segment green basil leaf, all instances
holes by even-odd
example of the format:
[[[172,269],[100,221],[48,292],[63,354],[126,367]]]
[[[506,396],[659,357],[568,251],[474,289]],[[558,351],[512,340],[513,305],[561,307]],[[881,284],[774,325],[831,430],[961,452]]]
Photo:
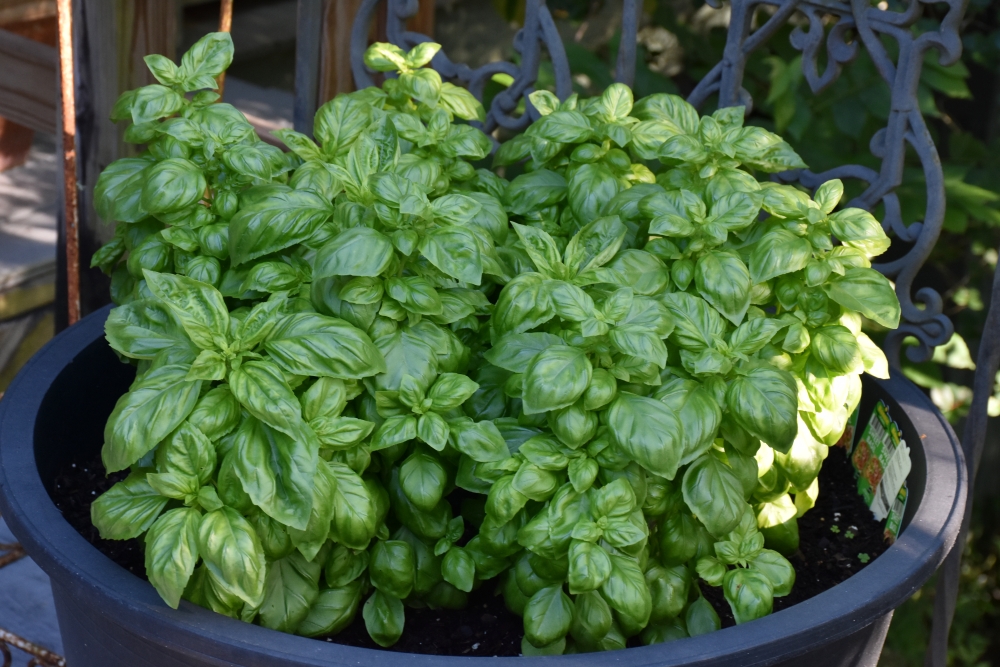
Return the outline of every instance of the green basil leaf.
[[[94,189],[94,206],[100,216],[107,222],[118,221],[131,223],[141,221],[150,214],[141,203],[143,188],[148,170],[152,163],[148,158],[123,158],[113,162],[101,172]]]
[[[227,594],[234,595],[253,607],[260,605],[263,599],[266,568],[265,557],[253,527],[237,512],[228,506],[203,515],[198,532],[198,550],[213,578]]]
[[[417,437],[417,418],[412,415],[396,415],[388,418],[379,426],[372,438],[369,449],[374,452],[399,444],[404,443]]]
[[[706,454],[693,462],[688,468],[684,475],[682,486],[684,501],[695,515],[714,536],[720,537],[728,533],[738,525],[745,512],[746,506],[742,484],[734,472],[718,459],[710,454]]]
[[[573,540],[570,546],[569,555],[569,568],[568,581],[570,593],[575,595],[599,589],[610,576],[612,568],[611,559],[603,548],[595,544],[578,540]]]
[[[563,591],[561,586],[552,586],[541,589],[531,596],[525,608],[524,615],[524,626],[525,638],[534,645],[539,647],[551,644],[563,638],[568,634],[573,618],[573,604],[571,600]]]
[[[330,538],[352,549],[364,549],[375,533],[379,522],[375,504],[363,480],[352,470],[343,464],[328,463],[335,480],[333,500],[334,514]]]
[[[469,230],[458,227],[441,227],[430,231],[424,235],[419,247],[421,254],[440,270],[455,279],[473,285],[480,285],[482,276],[482,263],[478,243],[474,235]]]
[[[471,555],[459,547],[452,547],[444,556],[441,565],[443,579],[463,592],[471,592],[474,583],[475,573],[475,563]]]
[[[605,207],[622,189],[622,185],[611,170],[603,164],[584,164],[573,172],[568,181],[570,209],[578,220],[594,220]]]
[[[743,319],[750,304],[750,294],[751,282],[748,269],[736,253],[729,251],[713,251],[700,256],[695,267],[695,283],[701,296],[737,327]]]
[[[612,628],[613,618],[611,610],[604,598],[596,591],[575,595],[573,617],[570,633],[576,641],[584,643],[595,643],[606,636]]]
[[[145,538],[145,569],[150,582],[168,605],[175,610],[199,559],[198,531],[202,518],[201,512],[192,508],[177,508],[164,513],[150,528]]]
[[[150,371],[117,401],[105,427],[105,442],[102,452],[102,460],[109,473],[125,469],[140,459],[183,422],[195,407],[201,387],[201,381],[190,381],[186,379],[188,368],[183,365],[165,365]]]
[[[517,176],[510,184],[505,194],[504,202],[509,212],[518,215],[524,215],[558,203],[566,197],[568,188],[565,178],[550,170],[542,169]]]
[[[323,147],[325,153],[330,156],[334,156],[346,153],[371,122],[371,105],[345,95],[338,96],[321,106],[316,113],[313,126],[314,134]]]
[[[524,376],[524,386],[522,398],[525,414],[534,414],[569,406],[581,396],[591,381],[592,371],[591,363],[584,352],[576,348],[564,345],[557,345],[548,348],[535,356],[529,364]]]
[[[177,347],[192,347],[189,339],[184,330],[180,327],[167,308],[156,301],[141,299],[112,309],[105,324],[106,337],[113,349],[128,357],[142,359],[152,359],[162,350]]]
[[[771,614],[773,601],[773,588],[768,578],[760,572],[742,568],[736,568],[726,573],[723,583],[723,591],[738,625]]]
[[[754,365],[730,383],[726,396],[727,405],[736,422],[750,433],[778,451],[787,451],[794,440],[797,429],[796,418],[798,405],[796,384],[789,373],[766,365]]]
[[[675,475],[681,458],[683,445],[683,426],[675,414],[659,401],[626,392],[620,392],[607,413],[607,422],[615,442],[625,453],[651,473],[671,480]]]
[[[227,69],[232,61],[234,50],[231,35],[227,32],[214,32],[206,35],[200,39],[182,56],[180,72],[185,81],[198,83],[203,77],[213,78],[219,75]],[[216,87],[211,84],[207,86],[197,85],[193,87],[186,85],[185,90],[196,90],[203,87]]]
[[[403,631],[405,619],[405,613],[402,601],[377,589],[372,596],[367,600],[363,608],[363,616],[367,631],[374,641],[381,646],[386,647],[393,645],[399,638]]]
[[[283,559],[268,563],[264,587],[264,597],[260,607],[261,626],[284,632],[293,632],[306,618],[319,595],[318,583],[322,567],[320,563],[311,563],[299,553],[293,553]]]
[[[300,624],[295,632],[304,636],[313,637],[337,633],[348,627],[355,618],[362,596],[362,580],[355,580],[343,585],[320,591],[304,620]]]
[[[399,540],[379,541],[372,547],[369,569],[372,583],[376,589],[390,596],[402,599],[407,597],[410,593],[414,584],[415,576],[415,560],[413,550],[409,543]]]
[[[341,588],[356,580],[366,571],[369,561],[369,551],[355,551],[339,544],[333,547],[324,566],[324,575],[327,585],[333,588]]]
[[[502,461],[510,455],[505,441],[496,426],[490,421],[475,422],[467,418],[460,418],[449,422],[450,430],[449,442],[458,450],[473,460],[479,462]]]
[[[399,483],[403,493],[417,507],[426,511],[432,511],[442,499],[447,485],[448,477],[444,467],[436,458],[428,454],[418,452],[414,452],[400,465]]]
[[[627,233],[627,229],[616,214],[595,219],[583,227],[568,242],[565,252],[566,265],[572,271],[580,273],[601,267],[613,258],[621,246]]]
[[[900,316],[900,308],[898,300],[890,282],[878,272],[868,268],[852,267],[847,269],[844,276],[834,276],[829,284],[825,286],[825,291],[830,298],[845,308],[859,313],[885,327],[891,329],[898,327]]]
[[[270,360],[248,361],[229,373],[229,385],[233,394],[244,408],[259,420],[308,444],[313,448],[317,447],[315,436],[302,420],[300,404],[288,385],[279,367]]]
[[[812,257],[812,247],[807,240],[783,229],[772,229],[756,242],[749,258],[749,270],[752,283],[758,284],[776,277],[803,269]]]
[[[134,124],[139,125],[164,118],[173,114],[182,109],[184,102],[183,98],[176,92],[162,85],[153,84],[135,90],[131,105],[131,117]]]
[[[774,597],[781,597],[789,594],[794,584],[796,575],[794,569],[786,558],[774,550],[764,549],[754,558],[750,562],[752,569],[761,572],[771,584]]]
[[[833,324],[822,327],[812,332],[810,346],[811,355],[836,376],[862,372],[864,365],[861,349],[853,333],[842,325]]]
[[[366,334],[342,320],[313,313],[297,313],[287,316],[279,321],[266,340],[264,346],[274,360],[287,371],[294,374],[349,379],[356,379],[386,372],[387,366],[379,350]]]
[[[629,624],[637,627],[637,632],[648,623],[652,610],[652,599],[641,570],[637,562],[625,556],[611,555],[612,570],[610,576],[601,588],[601,592],[611,608],[617,612],[620,620],[629,620]]]
[[[270,194],[259,201],[242,207],[230,221],[229,230],[229,251],[234,267],[262,256],[276,252],[305,241],[314,235],[321,225],[329,219],[334,210],[329,202],[315,193],[302,190],[291,190]],[[334,274],[317,273],[315,277],[323,277]],[[321,265],[317,261],[317,270]]]
[[[375,377],[377,390],[398,391],[404,376],[409,375],[416,379],[421,385],[426,386],[432,382],[436,375],[439,363],[434,348],[422,338],[407,331],[399,331],[376,339],[374,343],[381,353],[385,361],[386,372]]]
[[[195,344],[202,349],[224,349],[228,339],[229,327],[229,313],[221,294],[212,286],[186,277],[148,271],[144,271],[145,281],[153,295],[168,308]]]
[[[673,292],[660,297],[673,318],[675,327],[670,339],[683,349],[698,352],[715,346],[715,340],[726,332],[726,324],[716,311],[707,304],[705,300],[684,292]]]
[[[496,302],[492,322],[498,334],[521,333],[534,328],[552,319],[556,314],[549,288],[551,283],[545,277],[537,273],[522,273],[516,277],[503,288]]]
[[[848,208],[833,214],[829,219],[831,232],[846,246],[859,249],[870,257],[880,255],[888,249],[890,242],[881,225],[871,213],[857,208]]]
[[[97,498],[91,505],[91,519],[103,539],[125,540],[137,537],[148,530],[166,506],[168,499],[158,494],[149,483],[144,472],[133,472],[125,479],[117,483]]]
[[[694,637],[721,629],[721,622],[711,603],[706,600],[703,596],[699,595],[698,599],[690,604],[685,614],[685,625],[690,636]]]
[[[271,517],[285,525],[303,530],[308,526],[313,504],[314,477],[318,459],[318,450],[300,439],[292,437],[254,418],[247,418],[236,432],[234,448],[237,453],[234,459],[235,472],[243,487],[255,504]]]
[[[238,426],[241,417],[239,404],[227,386],[222,385],[211,390],[201,397],[188,418],[188,422],[202,432],[209,441],[216,441],[228,434]]]
[[[318,251],[314,266],[314,279],[341,275],[358,276],[377,276],[387,269],[394,255],[392,243],[389,238],[377,231],[368,227],[353,227],[342,232]]]
[[[306,560],[313,561],[327,540],[329,534],[334,511],[333,498],[335,481],[328,466],[319,464],[313,479],[313,500],[308,523],[302,531],[294,527],[289,527],[288,532],[292,543]]]
[[[789,326],[787,322],[766,317],[760,317],[742,323],[730,334],[729,341],[730,347],[733,352],[749,356],[759,352],[782,328]]]
[[[662,567],[657,564],[645,570],[644,577],[649,587],[652,601],[652,609],[650,618],[652,622],[661,622],[678,616],[686,606],[690,589],[691,578],[685,566]]]
[[[207,483],[215,471],[217,456],[215,447],[202,431],[185,421],[156,451],[155,458],[158,472],[167,472],[180,473],[199,481],[199,485]]]

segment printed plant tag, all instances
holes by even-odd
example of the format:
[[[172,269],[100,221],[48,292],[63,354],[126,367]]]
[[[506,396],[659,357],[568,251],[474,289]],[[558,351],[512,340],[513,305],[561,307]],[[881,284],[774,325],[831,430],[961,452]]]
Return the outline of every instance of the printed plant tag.
[[[908,490],[905,481],[897,494],[889,511],[884,531],[884,537],[891,545],[896,539],[900,531],[908,495]]]
[[[888,406],[881,399],[877,404],[851,455],[851,459],[858,476],[858,491],[872,511],[876,520],[882,520],[887,518],[911,469],[910,453],[895,421],[890,418]]]

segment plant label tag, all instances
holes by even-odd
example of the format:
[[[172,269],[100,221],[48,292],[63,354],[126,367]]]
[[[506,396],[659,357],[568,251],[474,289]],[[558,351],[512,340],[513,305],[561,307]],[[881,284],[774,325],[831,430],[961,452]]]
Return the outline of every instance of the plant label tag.
[[[905,510],[908,494],[907,484],[904,482],[897,495],[889,511],[884,531],[884,537],[887,542],[891,544],[896,540],[900,531]]]
[[[880,399],[851,456],[852,462],[858,475],[858,491],[872,511],[875,519],[880,521],[887,518],[911,469],[910,451],[901,435],[897,423],[890,418],[888,405]]]

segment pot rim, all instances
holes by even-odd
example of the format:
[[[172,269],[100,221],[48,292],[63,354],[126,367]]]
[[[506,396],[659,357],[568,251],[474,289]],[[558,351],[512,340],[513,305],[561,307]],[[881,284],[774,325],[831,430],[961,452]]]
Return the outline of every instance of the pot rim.
[[[184,601],[177,610],[165,606],[153,587],[104,556],[67,523],[50,499],[37,470],[34,452],[35,417],[51,384],[81,351],[102,336],[110,305],[95,312],[49,341],[22,369],[0,402],[0,512],[31,556],[60,587],[91,599],[94,612],[128,620],[129,631],[160,644],[163,636],[183,639],[171,648],[226,665],[266,656],[275,667],[349,665],[361,667],[392,667],[403,659],[416,666],[471,667],[484,661],[510,661],[516,659],[409,654],[353,647],[287,634],[228,618]],[[920,437],[927,473],[923,498],[905,531],[880,557],[843,583],[792,607],[747,624],[663,644],[626,649],[632,667],[720,664],[738,655],[742,665],[767,664],[787,659],[854,633],[891,611],[916,591],[936,570],[954,543],[962,520],[967,494],[966,468],[962,450],[952,429],[928,398],[897,371],[888,379],[875,382],[900,405]],[[625,657],[618,652],[516,658],[519,667],[594,666]]]

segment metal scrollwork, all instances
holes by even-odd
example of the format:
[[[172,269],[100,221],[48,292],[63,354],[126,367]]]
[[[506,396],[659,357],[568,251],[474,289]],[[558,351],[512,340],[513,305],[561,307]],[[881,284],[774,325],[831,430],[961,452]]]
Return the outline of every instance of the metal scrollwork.
[[[722,60],[695,87],[688,100],[697,107],[717,92],[720,106],[745,106],[749,114],[753,100],[741,84],[749,57],[796,14],[804,16],[808,27],[798,26],[791,34],[791,45],[803,53],[803,75],[813,91],[818,93],[834,82],[863,46],[892,94],[888,125],[874,135],[869,149],[882,163],[878,170],[858,165],[845,165],[820,173],[803,170],[778,175],[783,182],[796,182],[813,189],[831,178],[858,179],[866,189],[847,205],[873,210],[881,204],[884,211],[883,227],[898,241],[908,245],[902,256],[873,266],[894,281],[902,310],[901,326],[886,337],[885,348],[890,364],[898,368],[900,348],[905,337],[914,337],[918,344],[907,351],[913,361],[929,360],[934,346],[946,343],[953,333],[953,323],[942,313],[943,299],[933,288],[913,290],[914,281],[940,234],[945,208],[944,180],[940,159],[917,102],[917,89],[925,53],[936,49],[939,61],[944,67],[957,61],[961,54],[959,27],[966,0],[944,0],[947,9],[938,30],[916,33],[912,30],[929,0],[909,0],[902,12],[874,6],[867,0],[732,0],[729,30]],[[454,63],[442,52],[431,63],[446,79],[462,83],[481,100],[486,81],[496,73],[509,74],[515,82],[494,98],[482,128],[488,132],[498,127],[521,131],[538,115],[527,99],[537,78],[542,48],[548,51],[554,68],[557,95],[563,99],[571,93],[571,74],[563,45],[544,0],[527,0],[525,24],[516,36],[514,47],[521,57],[520,65],[501,61],[474,68]],[[405,20],[416,13],[419,0],[364,0],[352,33],[352,66],[357,86],[371,85],[373,79],[362,62],[368,31],[380,1],[387,3],[387,39],[405,49],[430,38],[405,30]],[[927,204],[923,221],[904,224],[895,190],[901,184],[907,147],[911,147],[921,162],[926,184]],[[642,0],[624,0],[622,31],[615,78],[630,84],[634,78],[636,37]],[[894,40],[899,55],[893,58],[882,39]],[[526,101],[524,114],[514,115],[521,99]],[[820,71],[820,55],[825,55],[826,66]],[[755,29],[753,21],[766,17]]]

